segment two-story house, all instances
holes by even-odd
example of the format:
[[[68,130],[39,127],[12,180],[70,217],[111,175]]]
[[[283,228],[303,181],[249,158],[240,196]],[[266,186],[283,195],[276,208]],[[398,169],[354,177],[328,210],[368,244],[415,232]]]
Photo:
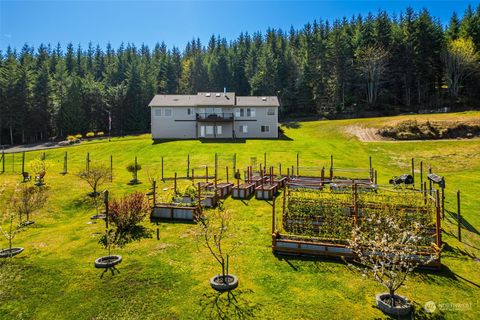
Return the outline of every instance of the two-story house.
[[[236,96],[234,92],[214,93],[200,92],[196,95],[155,95],[149,104],[151,111],[151,125],[152,139],[192,139],[215,138],[278,138],[278,110],[279,104],[277,96]]]

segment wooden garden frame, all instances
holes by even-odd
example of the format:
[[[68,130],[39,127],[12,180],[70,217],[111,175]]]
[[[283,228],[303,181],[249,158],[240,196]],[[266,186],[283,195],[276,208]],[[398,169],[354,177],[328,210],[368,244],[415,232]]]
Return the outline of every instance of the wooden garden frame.
[[[348,248],[348,240],[339,238],[323,238],[290,233],[285,229],[284,220],[287,215],[287,202],[291,192],[288,187],[283,194],[282,201],[282,209],[280,218],[276,216],[275,201],[273,201],[272,212],[272,251],[276,254],[282,254],[302,256],[304,255],[308,256],[331,257],[351,259],[355,258],[352,250]],[[422,260],[422,256],[427,256],[442,246],[441,229],[441,207],[440,194],[438,190],[432,190],[433,196],[424,191],[411,190],[411,192],[417,192],[419,203],[424,202],[424,208],[415,206],[411,209],[427,214],[430,213],[434,214],[435,227],[429,230],[434,238],[435,246],[419,246],[417,254],[413,259]],[[349,211],[349,216],[353,226],[361,221],[361,213],[363,208],[383,208],[382,203],[362,202],[357,189],[357,185],[353,183],[350,202],[343,200],[336,203],[326,201],[325,206],[336,205],[344,208]],[[437,269],[441,267],[441,263],[440,252],[438,252],[438,259],[421,267],[433,268]],[[295,223],[302,223],[297,216]],[[406,205],[403,209],[409,209]],[[321,220],[318,225],[321,226]],[[345,197],[344,193],[341,197]],[[281,219],[281,223],[277,222]]]

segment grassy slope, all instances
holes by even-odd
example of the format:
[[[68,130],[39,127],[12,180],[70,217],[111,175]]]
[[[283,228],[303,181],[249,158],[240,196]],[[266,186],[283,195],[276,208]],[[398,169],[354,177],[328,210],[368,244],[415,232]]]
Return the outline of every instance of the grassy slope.
[[[385,316],[373,306],[375,293],[382,292],[383,288],[371,280],[363,278],[338,261],[309,261],[276,258],[271,252],[271,208],[267,203],[254,200],[244,203],[228,199],[225,206],[233,210],[237,236],[243,243],[233,257],[231,271],[240,277],[240,286],[236,293],[237,302],[228,306],[225,294],[217,301],[208,285],[207,279],[218,272],[218,268],[205,249],[198,245],[193,235],[194,225],[165,223],[160,226],[160,242],[154,238],[141,240],[116,251],[124,256],[119,275],[99,278],[100,272],[93,268],[93,259],[105,253],[97,243],[99,233],[103,231],[103,224],[87,224],[93,211],[85,200],[86,185],[72,174],[84,166],[86,153],[90,152],[92,160],[108,163],[110,153],[114,155],[114,182],[105,186],[116,196],[136,190],[147,191],[148,183],[133,187],[125,184],[131,178],[124,168],[138,154],[140,164],[146,165],[158,176],[160,172],[160,157],[165,156],[167,175],[172,176],[174,171],[184,174],[188,152],[193,166],[209,163],[213,167],[213,153],[220,153],[220,167],[231,164],[232,155],[236,152],[241,169],[255,156],[262,162],[263,152],[268,152],[269,163],[276,164],[281,161],[284,167],[294,165],[296,152],[301,152],[301,166],[328,165],[330,153],[335,155],[335,165],[339,167],[368,167],[368,156],[372,155],[382,184],[393,175],[409,171],[411,157],[422,160],[447,179],[447,206],[453,210],[455,190],[462,189],[464,219],[480,230],[480,202],[478,198],[480,182],[480,140],[416,142],[385,142],[363,143],[344,133],[344,126],[353,125],[378,126],[392,118],[299,123],[299,128],[286,129],[286,133],[292,140],[270,141],[255,140],[244,143],[203,143],[196,141],[165,142],[153,145],[148,135],[85,143],[76,147],[46,151],[48,158],[55,164],[45,178],[52,191],[48,206],[35,216],[36,225],[17,237],[16,245],[26,247],[25,252],[0,266],[0,318],[51,319],[147,319],[208,318],[223,311],[232,317],[249,316],[268,319],[369,318]],[[411,278],[400,292],[414,301],[421,310],[426,300],[441,303],[472,303],[470,312],[445,310],[440,315],[449,318],[478,318],[480,314],[479,300],[480,264],[471,258],[480,254],[480,237],[472,232],[464,232],[464,242],[460,243],[452,236],[456,229],[449,216],[445,228],[444,239],[449,248],[444,255],[445,270],[438,273],[422,272]],[[0,176],[0,184],[6,183],[11,189],[20,179],[18,175],[7,173]],[[69,154],[69,175],[61,176],[63,153],[66,149]],[[479,117],[479,113],[455,115],[463,117]],[[141,170],[140,179],[147,182],[146,170]],[[27,160],[37,156],[40,152],[27,153]],[[11,170],[10,156],[7,157],[7,170]],[[432,120],[446,116],[427,115]]]

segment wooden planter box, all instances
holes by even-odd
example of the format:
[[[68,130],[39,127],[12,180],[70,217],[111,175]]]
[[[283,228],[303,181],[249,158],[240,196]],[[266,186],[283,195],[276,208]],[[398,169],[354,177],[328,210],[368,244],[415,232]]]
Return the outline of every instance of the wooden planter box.
[[[207,190],[209,187],[213,186],[213,183],[211,182],[197,182],[199,183],[195,183],[195,187],[200,187],[198,188],[203,189]]]
[[[233,186],[233,184],[231,183],[218,183],[217,186],[217,196],[222,199],[226,198],[227,197],[231,194]],[[207,187],[207,191],[209,191],[214,192],[215,188],[215,186],[213,185],[211,185]]]
[[[262,182],[265,182],[265,177],[263,178],[259,176],[253,176],[250,180],[250,181],[245,180],[246,183],[253,183],[255,186],[256,187],[262,184]]]
[[[271,185],[269,184],[266,184],[256,187],[255,192],[256,199],[265,200],[271,200],[276,195],[277,191],[277,185],[275,184]]]
[[[196,221],[199,217],[200,213],[197,207],[181,206],[169,204],[158,204],[152,208],[150,216],[150,222],[169,221],[187,221],[192,222]]]
[[[206,195],[201,201],[201,205],[204,207],[208,208],[212,208],[216,207],[217,203],[217,198],[213,195]]]
[[[253,183],[246,183],[239,185],[240,186],[234,185],[232,188],[232,196],[233,198],[242,199],[246,199],[250,198],[255,191],[255,184]]]
[[[279,254],[305,256],[332,257],[337,258],[344,258],[350,260],[354,258],[355,256],[351,249],[344,244],[318,240],[309,241],[296,239],[293,237],[286,235],[281,235],[275,232],[272,236],[272,249],[274,253]],[[440,258],[426,265],[421,265],[419,267],[439,269],[441,266]],[[421,261],[423,256],[429,254],[425,252],[418,252],[413,258]],[[429,249],[425,247],[425,251]]]
[[[286,177],[282,177],[280,178],[275,178],[274,177],[273,182],[276,183],[278,188],[283,188],[285,187],[287,182],[287,178]]]

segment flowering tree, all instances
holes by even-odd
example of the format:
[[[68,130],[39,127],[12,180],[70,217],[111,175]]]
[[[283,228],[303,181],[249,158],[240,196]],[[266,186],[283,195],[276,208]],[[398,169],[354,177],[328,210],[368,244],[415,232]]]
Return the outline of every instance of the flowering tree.
[[[359,263],[365,267],[361,271],[366,275],[372,276],[377,281],[388,289],[390,306],[395,306],[395,291],[403,285],[409,273],[413,271],[419,264],[427,264],[438,258],[438,249],[433,245],[433,249],[428,255],[419,255],[419,246],[427,244],[429,239],[425,226],[416,219],[412,219],[412,214],[393,207],[379,209],[363,209],[364,217],[359,225],[353,228],[352,237],[349,241],[349,246],[357,258]]]

